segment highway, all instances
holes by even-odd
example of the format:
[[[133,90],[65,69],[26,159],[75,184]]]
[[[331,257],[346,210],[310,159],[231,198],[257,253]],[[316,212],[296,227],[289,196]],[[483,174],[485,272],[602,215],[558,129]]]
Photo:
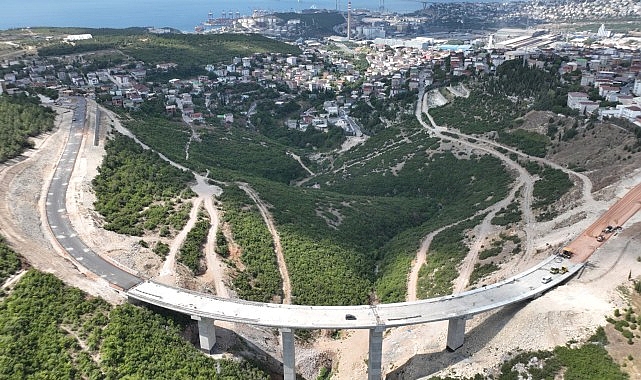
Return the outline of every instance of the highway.
[[[78,98],[67,143],[50,184],[46,199],[46,215],[52,232],[61,247],[75,263],[107,281],[115,287],[126,291],[128,299],[155,305],[189,315],[198,321],[201,349],[210,351],[215,343],[213,321],[217,320],[280,328],[283,348],[284,377],[288,380],[296,378],[295,371],[294,342],[292,329],[369,329],[369,338],[368,379],[380,379],[382,372],[381,364],[383,333],[385,328],[448,320],[447,347],[454,350],[463,345],[465,321],[474,315],[500,307],[538,297],[548,290],[566,281],[582,269],[588,257],[597,248],[583,246],[573,260],[551,255],[537,265],[504,281],[461,293],[420,301],[389,304],[344,306],[314,306],[262,303],[216,297],[144,280],[97,255],[78,237],[71,224],[66,209],[66,196],[69,181],[84,137],[86,105],[85,99]],[[637,204],[641,196],[640,184],[630,194],[622,199],[595,223],[588,233],[614,221],[620,226],[641,207],[633,207],[634,211],[628,211],[630,204]],[[551,268],[567,268],[563,273],[551,274]]]
[[[428,300],[391,304],[344,306],[305,306],[250,302],[237,299],[220,298],[143,280],[134,274],[106,260],[91,250],[76,234],[67,215],[66,202],[67,188],[84,135],[85,127],[86,102],[84,98],[77,98],[69,138],[49,187],[46,199],[46,214],[51,230],[60,245],[76,263],[118,288],[126,290],[129,298],[164,307],[187,314],[221,320],[284,328],[317,329],[321,328],[334,329],[344,328],[349,329],[369,328],[384,326],[389,327],[423,323],[469,316],[498,307],[536,297],[567,279],[583,267],[583,262],[576,263],[566,259],[550,257],[531,269],[501,282],[466,292]],[[549,275],[549,268],[564,266],[568,268],[568,273],[552,275],[552,281],[543,284],[542,278]]]
[[[49,186],[46,198],[46,216],[52,233],[61,247],[70,257],[75,262],[94,274],[104,279],[111,284],[123,289],[128,289],[142,281],[140,278],[126,271],[107,261],[92,251],[77,235],[69,219],[66,207],[66,198],[68,185],[83,139],[85,127],[86,101],[83,97],[77,97],[76,102],[67,143],[61,156]]]

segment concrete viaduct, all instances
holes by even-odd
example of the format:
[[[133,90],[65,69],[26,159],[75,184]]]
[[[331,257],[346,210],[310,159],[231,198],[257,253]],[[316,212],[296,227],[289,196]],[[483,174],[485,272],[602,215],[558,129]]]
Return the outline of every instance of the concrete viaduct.
[[[369,341],[368,379],[377,380],[382,377],[382,342],[385,329],[393,327],[448,320],[447,348],[454,351],[463,345],[466,320],[476,314],[518,302],[536,298],[546,291],[567,280],[584,267],[584,261],[578,262],[558,256],[551,256],[532,268],[513,277],[492,285],[457,294],[420,301],[389,304],[349,306],[310,306],[261,303],[221,298],[147,281],[107,260],[90,250],[76,234],[68,218],[65,204],[67,187],[83,137],[85,118],[86,101],[80,97],[77,103],[67,145],[62,155],[46,196],[46,214],[50,228],[64,254],[78,266],[96,274],[124,292],[130,301],[151,304],[189,315],[198,322],[201,349],[210,353],[216,342],[214,324],[216,320],[272,327],[280,329],[282,343],[284,380],[296,379],[295,364],[294,333],[295,329],[369,329]],[[569,270],[564,273],[550,274],[551,267],[565,267]]]

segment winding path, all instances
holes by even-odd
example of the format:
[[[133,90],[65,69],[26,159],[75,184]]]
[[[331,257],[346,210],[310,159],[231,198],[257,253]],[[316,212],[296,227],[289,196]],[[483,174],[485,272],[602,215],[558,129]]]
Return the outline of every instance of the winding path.
[[[526,235],[524,254],[512,263],[515,268],[524,260],[531,258],[534,253],[534,242],[537,223],[532,208],[534,183],[536,179],[524,168],[517,162],[511,159],[507,155],[495,150],[498,148],[502,150],[548,166],[561,171],[581,181],[582,201],[581,210],[569,210],[558,216],[555,220],[563,219],[577,214],[583,210],[597,207],[599,203],[592,197],[592,184],[588,177],[583,174],[575,172],[546,159],[528,155],[515,149],[485,138],[466,134],[437,125],[433,118],[429,113],[430,101],[429,93],[422,87],[419,92],[415,115],[418,121],[434,136],[447,141],[456,142],[472,149],[481,150],[500,159],[509,167],[518,173],[517,182],[508,196],[487,209],[489,213],[478,228],[477,237],[472,245],[468,254],[461,264],[458,277],[453,284],[454,293],[462,291],[466,287],[475,264],[483,241],[493,230],[491,220],[501,208],[510,204],[516,197],[517,192],[522,189],[521,211],[523,215],[523,229]],[[416,289],[420,268],[425,264],[427,251],[435,233],[430,233],[423,241],[414,261],[408,277],[408,285],[407,300],[416,300]],[[454,95],[465,96],[452,88],[448,88]],[[423,120],[423,114],[428,118],[429,124]],[[437,231],[439,232],[448,227],[447,226]]]

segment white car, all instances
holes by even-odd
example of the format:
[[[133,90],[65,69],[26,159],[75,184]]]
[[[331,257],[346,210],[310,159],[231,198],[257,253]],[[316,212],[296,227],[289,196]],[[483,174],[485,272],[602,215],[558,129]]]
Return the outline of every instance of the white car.
[[[541,279],[542,283],[548,283],[552,281],[552,277],[550,276],[545,276]]]

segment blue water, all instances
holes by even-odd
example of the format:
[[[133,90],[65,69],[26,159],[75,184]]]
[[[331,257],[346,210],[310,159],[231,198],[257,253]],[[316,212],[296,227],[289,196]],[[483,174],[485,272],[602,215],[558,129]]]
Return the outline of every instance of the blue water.
[[[337,0],[240,0],[232,1],[210,0],[0,0],[0,29],[42,26],[72,26],[97,28],[101,27],[118,28],[137,26],[171,27],[185,31],[193,31],[195,26],[206,19],[209,11],[213,12],[215,18],[221,17],[222,12],[238,12],[242,15],[250,15],[254,9],[274,11],[299,11],[312,8],[323,9],[336,9]],[[384,0],[385,9],[396,12],[412,12],[422,8],[420,1],[410,0]],[[352,0],[352,8],[379,9],[380,0]],[[338,0],[339,8],[344,11],[347,7],[347,0]]]

